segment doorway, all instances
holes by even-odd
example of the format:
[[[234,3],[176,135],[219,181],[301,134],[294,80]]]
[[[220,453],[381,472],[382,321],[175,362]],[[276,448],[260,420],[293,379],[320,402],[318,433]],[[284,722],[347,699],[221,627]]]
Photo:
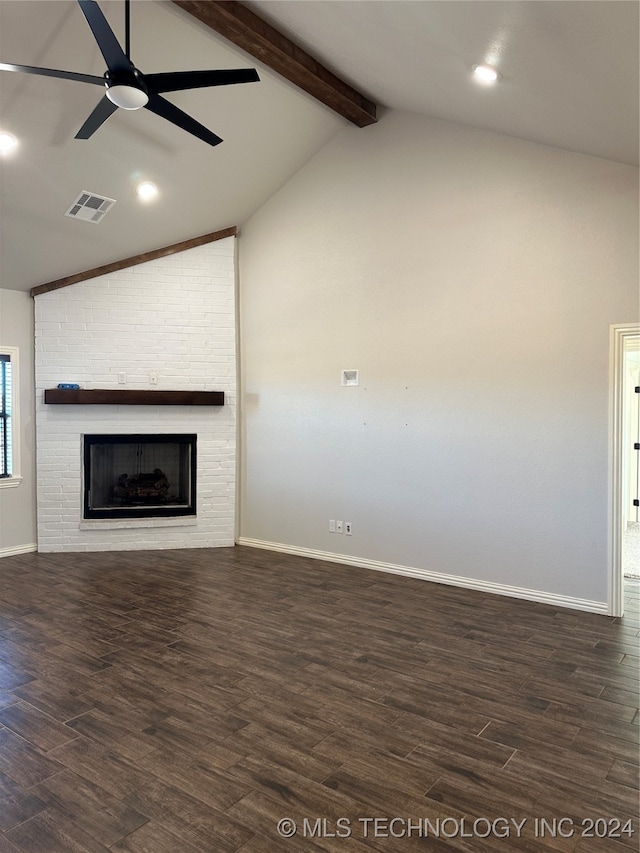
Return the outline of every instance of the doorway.
[[[609,560],[609,615],[622,616],[624,607],[624,580],[640,574],[640,323],[611,326],[610,435],[610,479]]]

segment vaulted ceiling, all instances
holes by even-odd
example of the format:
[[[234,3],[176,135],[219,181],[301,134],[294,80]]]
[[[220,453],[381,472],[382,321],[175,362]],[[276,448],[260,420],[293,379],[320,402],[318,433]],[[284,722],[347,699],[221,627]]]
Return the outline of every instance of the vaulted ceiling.
[[[177,70],[256,67],[262,82],[171,94],[166,97],[225,139],[214,149],[147,111],[117,111],[87,142],[73,137],[101,97],[97,86],[0,71],[0,128],[18,136],[20,148],[0,161],[0,287],[24,290],[61,277],[246,221],[284,182],[349,121],[269,67],[270,58],[262,50],[256,58],[190,14],[187,3],[164,0],[133,0],[131,7],[131,51],[136,65],[145,73]],[[631,0],[274,0],[255,0],[244,4],[377,106],[381,121],[388,109],[404,109],[624,163],[638,163],[638,3]],[[0,61],[102,75],[105,65],[76,0],[0,0]],[[64,213],[83,189],[117,200],[99,225],[66,218]],[[471,77],[470,66],[485,61],[497,66],[503,78],[493,87],[479,86]],[[100,4],[117,37],[124,40],[124,2],[103,0]],[[142,178],[156,182],[161,193],[153,203],[141,204],[134,189]],[[376,130],[367,126],[355,132],[366,134]],[[192,4],[206,10],[207,1]]]

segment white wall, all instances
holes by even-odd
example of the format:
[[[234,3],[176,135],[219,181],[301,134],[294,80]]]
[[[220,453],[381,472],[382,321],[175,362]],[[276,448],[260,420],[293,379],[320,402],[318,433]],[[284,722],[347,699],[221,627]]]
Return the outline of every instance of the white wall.
[[[235,239],[230,237],[36,296],[36,411],[38,431],[38,545],[40,551],[118,550],[230,546],[234,544],[235,518],[236,385]],[[84,433],[197,433],[197,517],[82,521],[82,449]],[[224,407],[141,405],[55,405],[43,403],[43,392],[61,382],[78,382],[85,388],[164,390],[217,390],[225,392]],[[158,385],[150,385],[149,372],[158,373]],[[127,384],[118,384],[118,373],[125,372]]]
[[[244,417],[241,498],[241,541],[398,566],[514,591],[533,590],[598,608],[607,598],[607,425],[609,324],[635,321],[638,316],[638,253],[637,170],[631,167],[405,113],[391,113],[369,129],[344,129],[243,227],[240,248],[241,351]],[[353,537],[328,533],[329,518],[352,521]],[[359,368],[360,387],[340,388],[341,368]]]
[[[36,546],[35,463],[34,387],[33,380],[34,367],[33,350],[33,301],[28,293],[0,289],[0,345],[19,348],[20,426],[20,470],[23,480],[17,487],[0,488],[0,556],[34,550]]]

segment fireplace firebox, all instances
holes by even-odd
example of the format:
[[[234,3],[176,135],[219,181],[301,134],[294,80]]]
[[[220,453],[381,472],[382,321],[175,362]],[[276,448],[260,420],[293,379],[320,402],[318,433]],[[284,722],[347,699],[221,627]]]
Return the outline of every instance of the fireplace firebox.
[[[84,519],[92,519],[191,516],[196,514],[196,453],[197,435],[191,434],[84,434]]]

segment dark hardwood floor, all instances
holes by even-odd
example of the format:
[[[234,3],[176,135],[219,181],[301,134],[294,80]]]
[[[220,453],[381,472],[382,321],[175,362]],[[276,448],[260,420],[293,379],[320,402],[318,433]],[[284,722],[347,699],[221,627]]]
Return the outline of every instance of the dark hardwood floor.
[[[506,851],[593,853],[638,850],[638,667],[640,582],[628,581],[625,618],[615,619],[238,546],[234,549],[15,556],[0,560],[0,853],[101,853],[224,853],[412,851],[483,853]],[[296,823],[296,835],[283,838],[277,827],[284,818]]]

